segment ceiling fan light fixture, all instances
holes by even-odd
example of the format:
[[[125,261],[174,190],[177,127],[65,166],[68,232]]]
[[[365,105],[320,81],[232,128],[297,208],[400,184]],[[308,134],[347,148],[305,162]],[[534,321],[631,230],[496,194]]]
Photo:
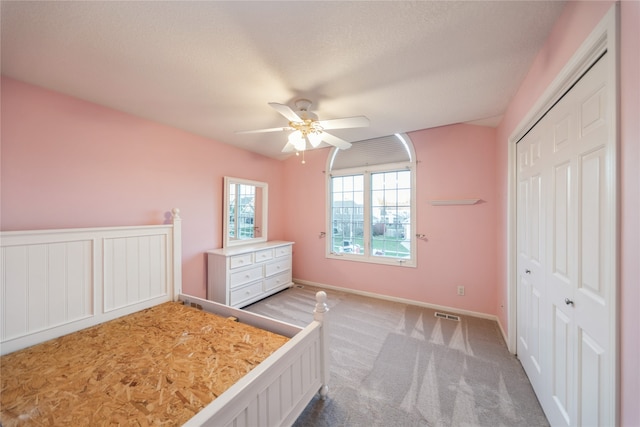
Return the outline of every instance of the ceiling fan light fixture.
[[[296,151],[304,151],[306,147],[306,142],[305,138],[303,134],[300,130],[296,130],[289,135],[288,140],[294,147]]]
[[[314,131],[307,134],[307,138],[311,146],[314,148],[318,147],[318,146],[322,141],[322,131]]]

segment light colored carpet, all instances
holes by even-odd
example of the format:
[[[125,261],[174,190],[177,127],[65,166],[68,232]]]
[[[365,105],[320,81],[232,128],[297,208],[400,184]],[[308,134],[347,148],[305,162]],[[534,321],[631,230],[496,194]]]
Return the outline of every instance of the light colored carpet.
[[[330,369],[329,397],[325,400],[315,397],[296,422],[296,426],[549,426],[545,416],[518,360],[508,351],[495,321],[460,315],[460,322],[437,318],[431,309],[340,292],[327,290],[329,311]],[[303,326],[311,321],[317,288],[296,286],[252,305],[247,310],[298,325]]]

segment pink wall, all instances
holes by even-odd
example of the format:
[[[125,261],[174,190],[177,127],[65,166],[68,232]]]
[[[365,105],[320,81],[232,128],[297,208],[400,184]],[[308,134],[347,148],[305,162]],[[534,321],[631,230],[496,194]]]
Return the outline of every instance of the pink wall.
[[[271,213],[269,225],[271,238],[281,238],[283,233],[282,207],[282,171],[281,162],[188,133],[3,77],[2,81],[1,178],[1,230],[9,230],[147,224],[164,223],[166,214],[173,206],[181,209],[183,221],[183,288],[185,292],[205,297],[205,250],[221,247],[223,183],[224,174],[270,182]]]
[[[620,129],[621,141],[620,147],[621,169],[621,215],[620,219],[621,231],[620,313],[621,391],[621,419],[626,426],[640,426],[640,406],[637,401],[640,394],[640,309],[640,233],[640,42],[640,1],[626,1],[621,3],[621,125]]]
[[[468,125],[455,125],[410,133],[418,161],[417,174],[417,224],[414,233],[426,234],[428,241],[417,240],[418,268],[411,268],[329,259],[325,258],[326,239],[319,239],[319,233],[326,230],[326,177],[324,173],[329,149],[307,152],[304,166],[296,157],[285,160],[287,220],[286,238],[296,242],[294,249],[294,277],[307,281],[489,314],[495,314],[496,286],[496,219],[499,206],[496,199],[495,129]],[[457,198],[480,198],[485,202],[471,206],[431,206],[428,201],[434,199],[453,199]],[[457,285],[466,286],[466,297],[456,296]]]
[[[640,212],[639,204],[640,168],[639,142],[640,92],[640,3],[635,1],[624,1],[620,3],[621,14],[621,107],[620,112],[621,126],[620,141],[621,163],[621,247],[620,256],[621,274],[619,286],[621,398],[621,424],[627,426],[640,426],[640,408],[637,403],[640,387],[640,368],[638,362],[640,335],[640,310],[639,272]],[[501,233],[498,243],[499,280],[498,297],[496,301],[499,318],[505,329],[516,326],[509,325],[506,316],[507,288],[506,262],[507,168],[507,144],[509,136],[589,34],[610,8],[614,2],[569,2],[546,43],[537,56],[526,78],[511,103],[497,132],[498,150],[500,212]]]

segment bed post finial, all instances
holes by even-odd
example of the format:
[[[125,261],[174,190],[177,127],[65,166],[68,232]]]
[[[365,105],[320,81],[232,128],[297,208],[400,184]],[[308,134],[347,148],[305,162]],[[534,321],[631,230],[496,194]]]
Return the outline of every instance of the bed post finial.
[[[327,299],[327,295],[325,291],[320,291],[316,293],[316,303],[314,311],[314,320],[323,321],[323,316],[329,309],[326,303]]]
[[[327,324],[324,320],[324,316],[329,310],[327,303],[327,294],[323,291],[318,291],[316,294],[316,303],[314,311],[314,320],[319,322],[322,324],[320,337],[321,343],[321,380],[322,384],[319,391],[320,396],[323,400],[327,398],[329,387],[328,389],[329,373],[329,354],[328,341]]]
[[[171,211],[172,219],[175,223],[176,220],[181,220],[180,213],[180,209],[178,208],[173,208]]]

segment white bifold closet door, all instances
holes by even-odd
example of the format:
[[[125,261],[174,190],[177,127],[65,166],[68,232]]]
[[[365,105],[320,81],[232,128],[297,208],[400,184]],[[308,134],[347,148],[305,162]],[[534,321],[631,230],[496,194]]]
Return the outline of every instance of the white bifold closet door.
[[[557,426],[606,425],[614,411],[610,375],[615,352],[610,339],[613,284],[611,279],[615,261],[609,254],[615,223],[611,209],[615,163],[612,154],[609,127],[616,125],[611,122],[608,76],[605,53],[560,100],[517,144],[517,314],[517,353],[551,424]]]

